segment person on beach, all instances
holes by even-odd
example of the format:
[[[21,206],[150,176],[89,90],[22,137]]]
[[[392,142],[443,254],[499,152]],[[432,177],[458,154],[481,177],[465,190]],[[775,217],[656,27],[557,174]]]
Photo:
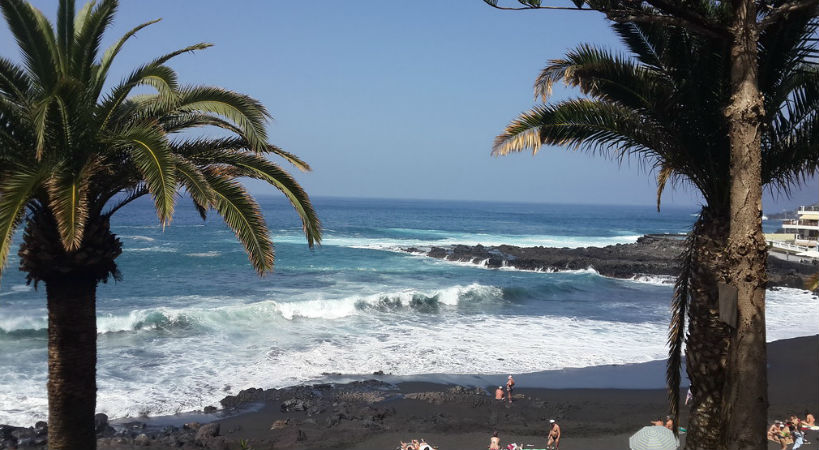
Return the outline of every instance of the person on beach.
[[[507,381],[506,386],[508,401],[510,404],[512,401],[512,393],[515,383],[514,379],[513,379],[512,375],[509,375]]]
[[[805,434],[798,425],[791,426],[791,435],[793,436],[794,444],[791,450],[795,450],[801,447],[805,442]]]
[[[815,422],[815,418],[813,414],[811,414],[811,412],[806,410],[805,413],[805,417],[806,417],[804,422],[809,426],[814,427],[812,426],[816,426]]]
[[[660,418],[650,421],[650,423],[654,426],[665,426],[665,423],[661,416]]]
[[[494,431],[492,436],[490,439],[490,443],[488,449],[491,450],[500,450],[500,444],[499,433],[496,431]]]
[[[500,386],[499,385],[495,392],[495,399],[498,400],[503,400],[504,398],[504,392],[502,387]]]
[[[767,436],[768,440],[770,440],[779,443],[779,438],[780,428],[781,422],[777,420],[771,426],[768,431]]]
[[[554,419],[550,419],[550,425],[548,437],[547,442],[547,449],[559,450],[559,443],[561,435],[561,431],[559,426]]]

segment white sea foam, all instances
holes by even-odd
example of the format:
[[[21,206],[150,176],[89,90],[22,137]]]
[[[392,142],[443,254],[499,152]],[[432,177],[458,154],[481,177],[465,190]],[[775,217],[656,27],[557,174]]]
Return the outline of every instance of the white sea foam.
[[[174,253],[178,251],[176,248],[164,246],[152,246],[148,247],[139,248],[125,247],[122,251],[129,252],[146,252],[169,253]]]
[[[592,236],[521,235],[509,235],[470,233],[456,233],[440,231],[433,235],[425,238],[376,238],[330,235],[323,237],[322,246],[336,246],[352,248],[393,251],[402,251],[406,248],[413,247],[428,248],[434,246],[443,247],[455,245],[463,245],[474,246],[479,244],[486,246],[512,245],[522,247],[534,247],[534,246],[575,248],[593,246],[600,247],[609,245],[631,243],[636,242],[640,235],[628,235],[608,237]],[[277,236],[276,241],[281,242],[299,243],[303,242],[303,237],[296,235]],[[429,234],[423,230],[420,234]]]
[[[186,256],[205,258],[209,258],[221,256],[221,252],[217,251],[206,251],[208,252],[187,253]]]
[[[224,306],[195,306],[183,308],[162,307],[134,310],[125,315],[99,314],[97,320],[97,329],[99,334],[146,330],[201,327],[213,330],[227,330],[243,327],[251,323],[263,324],[278,319],[293,320],[297,318],[333,320],[369,312],[410,310],[414,307],[456,306],[465,301],[499,300],[504,295],[500,288],[474,283],[466,286],[458,285],[440,289],[387,291],[364,295],[355,295],[336,298],[317,298],[285,302],[269,300],[245,304],[236,304]],[[0,316],[0,328],[6,332],[22,330],[41,330],[47,327],[46,311],[42,310],[41,315],[35,316],[18,315]]]
[[[137,241],[150,242],[154,242],[155,238],[139,235],[119,235],[120,238],[129,239]]]
[[[16,284],[11,286],[11,288],[9,292],[0,293],[0,296],[4,296],[11,295],[24,292],[28,292],[33,290],[33,286],[24,284]]]
[[[156,309],[100,319],[101,328],[111,331],[133,330],[136,323],[162,324],[162,320],[150,322],[150,315],[160,313],[168,320],[212,329],[204,342],[202,332],[170,338],[161,334],[151,337],[151,345],[135,346],[128,334],[113,333],[100,341],[98,410],[112,417],[170,414],[216,404],[229,384],[229,394],[247,387],[279,387],[321,378],[322,373],[364,374],[380,370],[397,375],[428,373],[458,374],[511,372],[515,373],[572,367],[642,362],[665,357],[666,321],[637,323],[554,316],[441,314],[438,321],[429,321],[424,314],[402,314],[399,320],[369,315],[357,302],[377,305],[384,296],[411,302],[411,291],[387,291],[382,294],[294,302],[292,317],[313,316],[324,320],[284,320],[281,303],[271,301],[203,308]],[[0,375],[0,389],[13,394],[0,395],[0,423],[27,425],[46,418],[45,365],[39,370],[17,372],[14,366]],[[767,337],[771,340],[816,334],[819,321],[819,298],[810,292],[796,289],[768,290]],[[503,295],[498,287],[476,284],[423,291],[425,297],[436,297],[441,305],[458,305],[474,296],[496,298]],[[44,325],[44,316],[31,323],[10,324],[4,315],[0,327],[17,329],[36,328]],[[337,302],[331,306],[351,314],[344,320],[328,320],[329,302]],[[215,305],[224,299],[217,299],[207,304]]]
[[[676,281],[676,277],[667,275],[653,275],[639,274],[627,280],[638,283],[654,285],[659,286],[673,286]]]
[[[441,263],[458,266],[480,268],[491,270],[537,273],[544,273],[589,274],[599,275],[599,272],[592,266],[582,269],[572,269],[558,268],[550,266],[545,266],[533,269],[523,269],[512,266],[511,267],[505,259],[502,263],[500,267],[492,267],[488,265],[489,259],[480,260],[475,262],[469,261],[462,261],[450,259],[446,257],[441,259],[433,259]]]
[[[0,315],[0,330],[7,332],[22,330],[43,330],[47,328],[47,311],[41,310],[40,315],[22,314],[8,314]]]

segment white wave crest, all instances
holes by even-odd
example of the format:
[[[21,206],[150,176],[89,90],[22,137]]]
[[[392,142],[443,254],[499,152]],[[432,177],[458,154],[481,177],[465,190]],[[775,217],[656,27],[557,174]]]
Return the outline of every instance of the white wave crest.
[[[433,308],[437,305],[456,306],[464,299],[500,299],[504,295],[500,288],[473,283],[467,286],[458,285],[441,289],[429,291],[406,290],[394,292],[378,293],[361,296],[354,296],[335,299],[321,299],[291,302],[274,302],[277,309],[284,318],[290,320],[298,317],[312,319],[338,319],[358,314],[363,309],[377,309],[387,308],[396,309],[428,306]]]
[[[627,280],[633,282],[658,286],[673,286],[676,280],[676,277],[668,275],[656,275],[638,274]]]
[[[532,247],[537,246],[566,248],[591,247],[602,247],[610,245],[632,243],[636,242],[640,235],[626,235],[609,237],[599,236],[568,236],[546,235],[508,235],[473,233],[464,233],[424,230],[419,230],[423,234],[434,234],[426,238],[373,238],[336,235],[325,236],[322,241],[322,246],[332,246],[389,251],[402,251],[406,248],[414,247],[418,248],[445,247],[456,245],[465,245],[470,246],[481,245],[488,246],[511,245],[521,247]],[[278,242],[301,243],[304,238],[294,235],[276,237]]]
[[[217,251],[206,251],[208,252],[188,253],[185,255],[188,256],[193,257],[208,258],[221,256],[221,252]]]
[[[150,242],[154,242],[155,238],[150,237],[141,235],[119,235],[120,238],[129,239],[137,241]]]
[[[178,250],[172,247],[156,246],[145,247],[141,248],[132,248],[126,246],[122,251],[131,252],[146,252],[169,253],[176,253]]]

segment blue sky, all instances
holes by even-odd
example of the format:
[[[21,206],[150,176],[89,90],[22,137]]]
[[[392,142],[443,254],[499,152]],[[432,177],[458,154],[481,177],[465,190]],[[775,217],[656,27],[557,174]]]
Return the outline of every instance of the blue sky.
[[[306,159],[314,170],[297,178],[312,196],[411,198],[605,204],[654,204],[656,188],[653,175],[634,160],[619,166],[611,160],[558,148],[545,148],[535,157],[525,153],[499,158],[490,157],[491,141],[511,119],[534,104],[531,85],[546,61],[583,42],[621,48],[600,14],[589,12],[545,11],[497,11],[478,0],[356,1],[210,1],[125,0],[104,45],[137,24],[160,17],[163,21],[144,30],[126,46],[113,70],[117,80],[139,64],[165,52],[199,41],[215,43],[212,49],[178,58],[172,63],[183,83],[212,84],[244,92],[261,100],[276,118],[269,129],[272,142]],[[766,195],[765,209],[771,211],[818,200],[819,186],[815,178],[791,199]],[[682,187],[665,190],[664,205],[698,204],[699,198]],[[14,43],[5,25],[0,30],[2,56],[16,57]],[[56,12],[56,1],[33,1],[51,18]],[[579,94],[560,88],[555,98]],[[250,187],[259,194],[268,190],[255,184]]]

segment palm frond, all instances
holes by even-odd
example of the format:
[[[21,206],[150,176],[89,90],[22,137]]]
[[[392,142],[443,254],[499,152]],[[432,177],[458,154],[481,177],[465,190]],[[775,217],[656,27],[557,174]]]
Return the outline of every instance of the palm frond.
[[[269,233],[260,209],[252,197],[239,183],[212,170],[204,171],[205,177],[215,194],[215,209],[223,218],[225,222],[234,232],[238,240],[242,243],[255,270],[261,275],[273,270],[274,252],[272,243],[269,237]]]
[[[28,92],[30,88],[30,80],[24,70],[5,58],[0,57],[0,94],[4,93],[12,100],[19,103],[26,101]]]
[[[125,43],[138,32],[144,28],[145,28],[162,20],[160,19],[154,19],[156,20],[149,21],[131,29],[105,51],[100,61],[95,74],[95,83],[101,89],[101,85],[106,80],[108,71],[113,61]]]
[[[674,170],[672,166],[663,164],[658,174],[657,181],[657,211],[660,212],[661,202],[661,197],[666,184],[673,174]]]
[[[75,21],[75,27],[74,50],[71,56],[73,66],[77,71],[75,75],[79,80],[86,82],[90,80],[94,72],[96,58],[98,54],[104,32],[112,22],[118,6],[118,0],[103,0],[98,4],[92,5],[90,9],[83,8]]]
[[[117,111],[118,107],[124,102],[132,90],[138,86],[147,85],[154,87],[160,94],[164,102],[169,103],[175,101],[178,97],[176,92],[177,82],[177,75],[173,70],[166,66],[161,66],[150,65],[140,67],[133,72],[122,82],[111,90],[111,91],[99,105],[100,116],[103,117],[100,129],[105,130]]]
[[[73,251],[81,246],[84,230],[88,217],[88,195],[90,178],[95,170],[95,164],[91,161],[76,173],[69,167],[59,168],[46,182],[49,198],[49,207],[55,219],[62,244],[66,251]]]
[[[102,217],[108,219],[120,209],[135,200],[150,193],[144,183],[138,183],[137,185],[127,191],[122,198],[119,198],[108,210],[101,214]]]
[[[268,144],[264,152],[263,153],[274,154],[284,159],[298,169],[303,172],[309,172],[312,170],[308,163],[304,161],[297,156],[291,153],[285,151],[279,147],[271,144]]]
[[[113,142],[119,147],[126,149],[145,181],[147,187],[153,198],[158,217],[163,226],[170,223],[174,209],[176,181],[174,160],[166,138],[161,130],[154,126],[146,125],[137,125],[129,128],[114,138]]]
[[[163,65],[169,60],[186,53],[191,53],[195,51],[200,50],[206,49],[214,45],[210,43],[197,43],[177,50],[163,55],[159,57],[154,59],[151,63],[151,65]]]
[[[212,87],[187,87],[180,90],[180,100],[177,109],[184,112],[198,112],[215,114],[229,120],[242,131],[242,135],[249,143],[251,150],[258,152],[264,151],[267,145],[267,137],[264,125],[266,120],[270,117],[264,106],[254,99],[248,96],[224,89]]]
[[[694,256],[697,245],[697,239],[701,232],[702,213],[687,238],[682,253],[679,257],[681,264],[681,269],[675,284],[672,302],[672,317],[669,327],[668,337],[669,353],[666,375],[670,413],[675,424],[679,424],[680,382],[680,373],[682,369],[682,350],[685,339],[686,317],[690,294],[691,281],[694,271]],[[677,431],[675,426],[674,432],[676,436]]]
[[[239,175],[262,180],[274,186],[286,196],[298,214],[303,226],[304,233],[310,247],[321,242],[321,224],[307,194],[295,180],[285,171],[260,155],[244,152],[224,152],[212,160],[212,163],[229,165],[239,169]]]
[[[35,8],[23,0],[4,0],[0,5],[10,29],[22,51],[24,62],[31,76],[37,79],[39,83],[47,89],[53,86],[56,79],[55,67],[58,62],[55,58],[52,45],[54,37],[52,33],[44,31],[41,24],[41,16]]]
[[[611,101],[631,108],[657,111],[670,104],[670,99],[674,82],[660,72],[634,63],[632,59],[616,55],[588,44],[584,44],[566,54],[564,59],[552,60],[535,81],[535,95],[546,101],[551,94],[553,84],[558,81],[563,81],[569,86],[580,88],[583,93],[595,99]]]
[[[630,109],[606,102],[577,99],[562,102],[556,105],[538,106],[526,113],[522,114],[506,128],[505,132],[496,138],[493,148],[493,155],[503,155],[531,148],[535,154],[542,144],[568,146],[574,148],[607,153],[620,160],[632,153],[636,153],[651,159],[672,154],[675,149],[673,141],[662,127],[656,125],[649,119]]]
[[[203,174],[194,164],[182,157],[174,155],[174,159],[176,170],[177,178],[184,188],[194,201],[195,205],[200,207],[206,209],[213,205],[215,200],[215,194],[209,185],[207,180]]]
[[[0,274],[4,269],[12,242],[14,232],[19,225],[26,205],[33,194],[41,185],[47,173],[44,166],[39,165],[34,167],[18,167],[0,179]]]
[[[31,108],[32,116],[32,122],[33,130],[35,137],[35,157],[38,160],[42,158],[45,147],[46,136],[48,129],[47,122],[51,106],[54,100],[54,95],[49,95],[41,100]]]
[[[64,58],[70,61],[72,50],[72,45],[74,41],[74,28],[75,4],[75,0],[63,0],[59,2],[57,17],[57,43],[60,55]]]

